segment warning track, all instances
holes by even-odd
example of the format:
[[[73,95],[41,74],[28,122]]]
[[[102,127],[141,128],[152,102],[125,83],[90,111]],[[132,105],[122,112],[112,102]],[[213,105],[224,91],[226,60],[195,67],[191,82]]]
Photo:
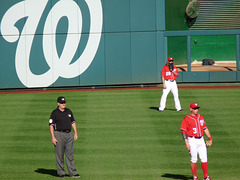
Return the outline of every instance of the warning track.
[[[127,87],[109,88],[95,88],[77,89],[45,89],[27,90],[8,90],[0,91],[0,94],[16,94],[33,93],[42,93],[61,92],[75,92],[94,91],[105,91],[124,90],[130,90],[153,89],[162,89],[162,87],[158,86],[154,86],[152,87]],[[197,86],[178,86],[179,89],[225,89],[240,88],[240,85],[229,85],[203,86],[199,86],[195,85]]]

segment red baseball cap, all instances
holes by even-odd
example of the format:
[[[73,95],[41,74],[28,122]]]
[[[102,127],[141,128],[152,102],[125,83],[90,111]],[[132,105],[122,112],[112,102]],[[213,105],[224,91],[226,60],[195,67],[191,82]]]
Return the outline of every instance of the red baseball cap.
[[[168,61],[173,61],[173,59],[174,58],[170,57],[169,56]]]
[[[191,109],[196,108],[200,108],[197,103],[192,103],[191,105],[190,103],[190,108],[193,108]]]

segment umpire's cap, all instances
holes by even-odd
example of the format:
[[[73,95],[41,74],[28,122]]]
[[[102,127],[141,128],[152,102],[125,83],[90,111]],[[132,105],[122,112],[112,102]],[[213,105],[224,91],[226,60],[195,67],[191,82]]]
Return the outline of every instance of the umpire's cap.
[[[58,96],[57,102],[61,104],[66,103],[65,97],[60,96],[59,98]]]

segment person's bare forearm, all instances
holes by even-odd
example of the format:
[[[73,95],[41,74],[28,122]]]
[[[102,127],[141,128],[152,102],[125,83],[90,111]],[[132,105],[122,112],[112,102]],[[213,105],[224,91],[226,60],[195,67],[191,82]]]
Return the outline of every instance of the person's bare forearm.
[[[51,124],[50,126],[50,133],[52,138],[52,142],[55,146],[57,142],[57,141],[56,137],[55,139],[54,130],[54,128]]]
[[[72,127],[74,131],[74,140],[77,140],[78,138],[77,127],[75,122],[74,124],[73,122]]]
[[[166,89],[165,79],[166,78],[162,77],[163,88]]]
[[[208,139],[212,141],[211,135],[207,127],[204,131],[205,135],[209,138]]]

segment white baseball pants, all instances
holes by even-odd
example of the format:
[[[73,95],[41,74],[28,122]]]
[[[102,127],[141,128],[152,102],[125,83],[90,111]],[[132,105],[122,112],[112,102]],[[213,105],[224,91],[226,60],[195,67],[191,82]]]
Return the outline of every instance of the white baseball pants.
[[[202,137],[199,139],[192,137],[188,137],[188,141],[190,146],[191,162],[196,163],[197,163],[198,158],[197,155],[199,155],[199,157],[202,163],[208,162],[207,161],[207,150],[204,140],[204,138]]]
[[[167,81],[165,80],[166,89],[163,89],[163,93],[161,97],[159,110],[162,111],[165,109],[166,105],[166,100],[169,93],[171,91],[174,97],[175,105],[175,107],[177,111],[181,110],[181,107],[178,95],[178,89],[177,84],[175,80],[173,82],[169,81]]]

